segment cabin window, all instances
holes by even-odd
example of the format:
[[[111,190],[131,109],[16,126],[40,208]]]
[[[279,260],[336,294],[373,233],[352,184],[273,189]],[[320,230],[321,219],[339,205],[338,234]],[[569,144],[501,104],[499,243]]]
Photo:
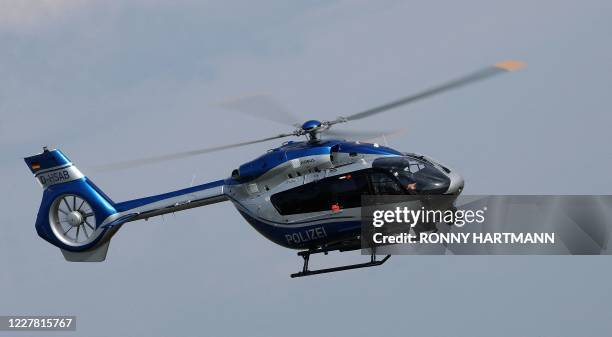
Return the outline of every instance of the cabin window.
[[[285,191],[277,193],[271,196],[271,201],[280,214],[285,215],[314,212],[325,210],[327,210],[327,206],[323,201],[324,191],[321,190],[321,182],[316,182],[304,185]]]
[[[337,211],[342,209],[360,207],[362,195],[401,195],[406,193],[397,180],[387,173],[368,169],[327,178],[272,195],[271,202],[281,215],[329,211]]]
[[[304,213],[328,211],[336,211],[347,208],[361,207],[361,196],[370,192],[367,175],[364,171],[359,171],[348,174],[330,177],[311,183],[306,184],[271,196],[271,201],[280,214],[285,215]]]

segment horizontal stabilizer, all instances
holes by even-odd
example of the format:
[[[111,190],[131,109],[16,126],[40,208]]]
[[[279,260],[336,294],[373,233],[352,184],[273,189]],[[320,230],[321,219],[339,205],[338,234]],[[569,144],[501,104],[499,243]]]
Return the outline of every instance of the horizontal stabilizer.
[[[74,252],[62,249],[60,249],[66,260],[72,262],[101,262],[105,260],[109,246],[111,240],[107,240],[107,241],[97,247],[93,249],[81,252]]]

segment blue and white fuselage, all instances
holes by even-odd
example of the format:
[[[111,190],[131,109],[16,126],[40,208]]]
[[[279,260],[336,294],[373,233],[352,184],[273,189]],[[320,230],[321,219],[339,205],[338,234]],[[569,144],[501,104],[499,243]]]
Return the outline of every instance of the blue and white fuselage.
[[[335,199],[330,201],[325,209],[325,203],[315,210],[290,214],[281,214],[279,205],[275,203],[274,196],[286,196],[291,198],[290,202],[308,202],[308,198],[292,199],[297,195],[283,192],[292,191],[311,185],[316,186],[317,182],[327,185],[344,178],[351,178],[351,174],[372,170],[374,161],[383,157],[405,157],[405,155],[393,149],[375,144],[329,140],[331,141],[289,143],[272,150],[253,161],[241,166],[231,179],[226,180],[225,193],[248,222],[263,235],[274,242],[285,247],[299,249],[319,247],[332,243],[356,237],[360,234],[361,222],[361,208],[353,204],[345,207]],[[456,194],[463,188],[463,179],[457,174],[444,167],[448,172],[439,170],[448,176],[449,182],[441,193]],[[333,197],[318,191],[315,197],[320,198]]]
[[[431,184],[417,181],[416,186],[422,185],[423,190],[432,188],[439,194],[459,194],[463,186],[463,180],[458,174],[426,157],[404,154],[390,148],[374,144],[333,140],[303,142],[288,142],[241,166],[228,178],[164,194],[116,203],[108,197],[73,165],[60,150],[45,151],[41,154],[26,158],[26,162],[45,190],[36,225],[37,231],[41,237],[62,249],[66,258],[73,260],[96,260],[85,253],[102,246],[107,248],[109,239],[123,223],[228,200],[232,202],[244,218],[260,233],[277,244],[293,249],[316,248],[360,236],[361,208],[354,198],[337,200],[336,192],[323,189],[343,179],[340,193],[349,193],[351,188],[372,189],[372,183],[363,178],[363,184],[345,184],[346,180],[378,170],[381,165],[397,165],[397,163],[386,164],[379,158],[393,158],[406,161],[407,171],[413,160]],[[87,234],[87,240],[79,239],[79,229]],[[357,197],[368,192],[355,190]]]

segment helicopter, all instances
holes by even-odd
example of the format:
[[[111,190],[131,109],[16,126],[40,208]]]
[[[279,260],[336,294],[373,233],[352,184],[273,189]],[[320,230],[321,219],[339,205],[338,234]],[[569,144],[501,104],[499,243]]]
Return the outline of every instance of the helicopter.
[[[293,131],[261,139],[222,146],[133,160],[109,165],[111,169],[132,167],[170,160],[289,137],[306,137],[305,141],[289,141],[234,169],[229,177],[184,189],[122,202],[115,202],[78,169],[61,150],[44,147],[42,153],[24,158],[25,162],[44,190],[35,225],[37,235],[60,249],[66,260],[77,262],[99,262],[105,260],[111,239],[125,223],[226,201],[231,201],[244,219],[257,231],[271,241],[286,248],[295,249],[303,259],[302,270],[290,277],[298,277],[381,265],[390,258],[389,254],[379,261],[373,249],[368,262],[313,270],[308,267],[309,259],[312,254],[349,251],[361,249],[361,204],[363,195],[445,195],[455,199],[464,189],[464,180],[457,171],[424,155],[399,151],[379,144],[345,139],[364,137],[364,133],[352,133],[334,129],[338,125],[373,116],[404,105],[500,74],[521,69],[526,65],[519,61],[503,61],[407,97],[354,114],[326,121],[310,120],[296,125]],[[274,107],[268,105],[268,112],[273,112]],[[244,99],[237,104],[244,108]]]

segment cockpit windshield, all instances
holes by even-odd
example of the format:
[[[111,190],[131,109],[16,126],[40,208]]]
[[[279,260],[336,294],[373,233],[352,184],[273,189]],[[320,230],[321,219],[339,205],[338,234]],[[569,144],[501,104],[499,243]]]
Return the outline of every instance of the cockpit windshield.
[[[415,156],[400,156],[395,157],[386,157],[376,159],[373,163],[373,168],[383,170],[388,172],[395,176],[400,182],[403,188],[412,193],[425,194],[435,194],[444,193],[448,188],[450,184],[450,180],[447,175],[442,172],[442,170],[429,161],[424,158],[420,158]]]
[[[413,173],[413,174],[425,168],[425,163],[415,160],[407,160],[406,163],[407,164],[404,168],[403,171]]]

